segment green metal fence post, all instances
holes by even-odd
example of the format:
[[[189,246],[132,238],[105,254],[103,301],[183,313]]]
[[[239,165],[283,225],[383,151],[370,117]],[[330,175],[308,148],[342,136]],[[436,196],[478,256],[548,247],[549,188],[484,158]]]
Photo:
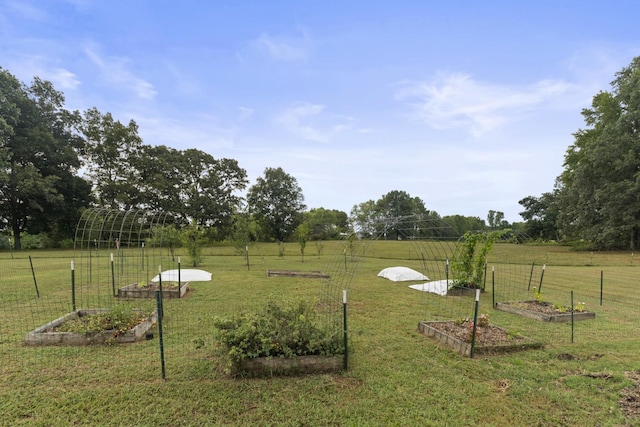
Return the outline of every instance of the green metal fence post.
[[[178,298],[181,298],[181,260],[179,256],[178,259]]]
[[[346,288],[343,292],[343,325],[344,331],[343,329],[344,351],[344,358],[343,360],[344,364],[343,366],[344,370],[348,370],[348,338],[347,315],[347,291]]]
[[[115,283],[114,261],[114,256],[112,252],[110,255],[111,272],[112,286],[113,297],[114,296],[115,297],[116,296]]]
[[[571,309],[571,343],[575,342],[574,341],[574,294],[573,289],[570,294],[571,295],[570,299]]]
[[[74,262],[72,259],[71,264],[71,277],[72,297],[72,308],[74,312],[76,309],[76,305],[75,284],[75,269]]]
[[[164,348],[163,335],[163,331],[162,316],[159,314],[162,310],[162,294],[161,290],[156,290],[156,298],[158,318],[158,331],[160,351],[161,365],[161,371],[162,379],[166,379],[165,361]]]
[[[474,317],[473,324],[472,337],[470,353],[470,358],[473,358],[474,356],[475,341],[477,326],[477,322],[479,303],[480,294],[481,290],[480,289],[476,289],[475,305],[474,310]]]
[[[33,265],[31,256],[29,256],[29,260],[32,274],[35,288],[38,299],[40,296],[38,288],[37,283],[36,277]]]
[[[492,266],[492,307],[495,308],[495,266]]]

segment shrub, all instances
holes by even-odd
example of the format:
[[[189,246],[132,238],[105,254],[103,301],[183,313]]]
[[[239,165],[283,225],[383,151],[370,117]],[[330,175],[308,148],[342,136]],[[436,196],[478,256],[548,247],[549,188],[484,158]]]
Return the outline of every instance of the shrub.
[[[263,357],[293,357],[307,355],[335,355],[344,353],[341,337],[335,331],[317,321],[317,316],[312,304],[301,299],[285,301],[280,305],[273,297],[258,312],[246,312],[241,314],[215,318],[213,323],[215,328],[214,338],[221,346],[222,353],[227,359],[227,371],[240,371],[243,359]]]

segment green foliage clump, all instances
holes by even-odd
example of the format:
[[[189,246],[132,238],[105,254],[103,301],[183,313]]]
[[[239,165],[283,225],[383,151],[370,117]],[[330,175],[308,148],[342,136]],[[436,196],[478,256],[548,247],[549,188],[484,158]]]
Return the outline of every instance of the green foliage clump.
[[[538,287],[533,287],[533,294],[535,301],[541,304],[544,303],[543,294],[542,296],[542,291],[537,288]]]
[[[480,288],[483,280],[484,268],[488,254],[497,240],[510,230],[506,229],[488,233],[472,232],[465,233],[461,240],[456,246],[452,262],[452,267],[454,286],[461,287]]]
[[[124,307],[116,307],[111,310],[93,314],[86,314],[70,320],[64,323],[56,329],[60,332],[71,332],[90,335],[105,331],[113,331],[115,337],[131,329],[148,317],[150,313],[143,313]]]
[[[281,357],[288,358],[307,355],[335,355],[344,353],[343,344],[341,338],[335,331],[317,321],[316,311],[311,303],[301,299],[297,299],[280,303],[272,299],[257,312],[247,312],[241,314],[215,318],[213,323],[215,328],[214,338],[221,346],[223,354],[228,358],[227,367],[229,371],[241,369],[241,364],[244,359],[263,357]]]
[[[202,263],[203,257],[203,248],[206,242],[204,233],[194,221],[189,227],[184,230],[183,238],[183,242],[186,248],[193,267],[197,267]]]

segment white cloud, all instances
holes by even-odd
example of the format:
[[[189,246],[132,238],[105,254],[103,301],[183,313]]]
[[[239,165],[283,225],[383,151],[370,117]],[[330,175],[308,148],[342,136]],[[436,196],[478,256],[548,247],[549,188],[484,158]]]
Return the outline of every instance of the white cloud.
[[[573,90],[574,86],[561,81],[545,80],[527,87],[508,86],[476,81],[470,75],[456,73],[448,75],[440,76],[431,82],[404,82],[396,94],[397,99],[402,100],[411,99],[415,116],[435,129],[464,128],[476,137],[503,126],[525,111],[536,108]]]
[[[84,51],[87,56],[93,63],[99,67],[105,80],[112,84],[116,85],[121,89],[129,90],[136,94],[138,98],[149,100],[153,99],[157,93],[152,84],[141,78],[136,76],[128,69],[130,61],[125,58],[117,58],[113,57],[107,58],[103,58],[93,47],[87,47]]]
[[[299,35],[293,36],[275,36],[267,33],[263,33],[257,38],[253,40],[249,43],[250,50],[254,50],[265,54],[270,58],[274,60],[288,62],[294,62],[307,60],[310,56],[312,45],[311,40],[304,28],[298,28]],[[236,57],[240,62],[244,63],[246,59],[246,55],[242,52],[237,52]]]
[[[57,68],[50,71],[42,73],[42,75],[44,78],[53,82],[55,87],[65,90],[75,90],[81,83],[77,78],[75,74],[68,70],[61,68]]]
[[[288,132],[305,139],[318,142],[329,142],[334,135],[340,132],[350,128],[349,122],[354,120],[350,118],[327,113],[323,105],[307,103],[301,103],[282,112],[276,119],[276,123]]]

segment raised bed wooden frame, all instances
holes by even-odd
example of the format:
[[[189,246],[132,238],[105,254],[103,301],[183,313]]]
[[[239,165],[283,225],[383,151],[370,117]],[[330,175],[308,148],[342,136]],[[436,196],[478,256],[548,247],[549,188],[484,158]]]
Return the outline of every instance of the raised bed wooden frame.
[[[119,288],[117,294],[117,298],[140,298],[155,299],[157,287],[139,288],[137,282],[129,285]],[[189,288],[189,282],[181,282],[180,288],[177,287],[163,286],[162,295],[162,299],[182,298],[187,292]]]
[[[550,322],[564,322],[564,323],[574,321],[581,321],[595,318],[595,312],[585,311],[577,312],[579,311],[568,311],[564,313],[548,314],[534,311],[518,306],[518,302],[511,303],[507,302],[500,302],[495,304],[495,308],[498,310],[504,311],[520,315],[529,318],[541,321]],[[553,305],[549,303],[542,303],[548,305]],[[523,301],[529,303],[533,301]]]
[[[438,323],[446,323],[441,321],[424,321],[418,323],[418,328],[421,333],[433,339],[443,346],[451,349],[458,354],[465,357],[471,357],[471,343],[462,341],[447,334],[431,326],[431,324]],[[544,344],[534,341],[527,337],[520,336],[515,338],[512,344],[496,345],[480,345],[475,342],[474,356],[479,355],[500,354],[521,351],[525,350],[542,348]]]
[[[320,271],[308,271],[286,270],[267,270],[267,277],[296,277],[319,278],[328,278],[331,276]]]
[[[261,376],[288,375],[310,373],[321,373],[334,372],[342,370],[344,366],[344,355],[328,356],[315,356],[299,356],[291,358],[271,357],[265,357],[251,358],[243,360],[241,364],[242,370],[253,375]]]
[[[71,332],[63,332],[51,331],[55,328],[70,320],[80,316],[101,313],[110,311],[106,309],[80,309],[67,314],[46,324],[41,326],[26,334],[24,341],[26,345],[35,346],[63,345],[72,346],[81,346],[97,344],[103,344],[108,342],[123,343],[131,343],[142,340],[147,338],[146,334],[155,324],[157,320],[157,312],[155,311],[145,320],[129,330],[114,337],[114,331],[105,331],[94,334],[83,334]]]

